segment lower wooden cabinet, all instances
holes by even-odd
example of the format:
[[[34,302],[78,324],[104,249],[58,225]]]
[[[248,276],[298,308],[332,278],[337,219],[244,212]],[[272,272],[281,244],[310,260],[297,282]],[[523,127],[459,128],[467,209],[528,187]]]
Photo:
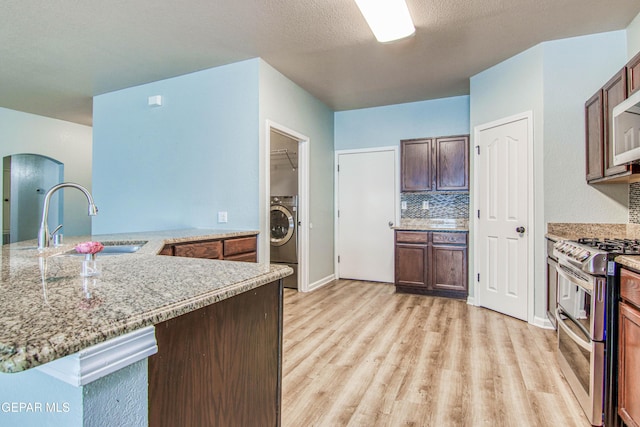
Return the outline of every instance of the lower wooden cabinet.
[[[211,259],[218,259],[251,262],[257,262],[257,236],[236,237],[223,239],[216,239],[200,241],[184,242],[174,244],[166,245],[158,254],[163,255],[189,257]]]
[[[467,232],[399,231],[395,232],[395,283],[397,291],[461,298],[466,298],[468,294],[467,251]]]
[[[405,244],[397,243],[395,247],[396,266],[395,264],[396,277],[395,282],[397,286],[418,287],[427,288],[428,284],[426,274],[429,257],[429,249],[427,244]]]
[[[276,281],[155,325],[158,353],[148,358],[149,392],[149,426],[156,427],[195,426],[269,426],[276,427],[281,425],[281,401],[283,290],[281,281]]]
[[[621,271],[620,296],[622,301],[619,306],[619,342],[618,365],[618,412],[626,426],[640,426],[640,390],[638,386],[640,382],[640,274],[623,269]]]

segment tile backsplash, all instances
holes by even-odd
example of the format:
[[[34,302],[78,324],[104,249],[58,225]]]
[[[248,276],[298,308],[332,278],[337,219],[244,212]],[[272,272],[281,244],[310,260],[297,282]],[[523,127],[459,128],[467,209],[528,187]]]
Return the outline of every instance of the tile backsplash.
[[[635,183],[631,183],[629,187],[629,224],[640,224],[640,181]]]
[[[407,209],[401,209],[401,218],[410,218],[423,219],[436,218],[459,219],[468,219],[469,215],[469,193],[457,193],[401,193],[401,201],[407,203]],[[422,207],[425,200],[428,204],[429,209],[423,209]]]

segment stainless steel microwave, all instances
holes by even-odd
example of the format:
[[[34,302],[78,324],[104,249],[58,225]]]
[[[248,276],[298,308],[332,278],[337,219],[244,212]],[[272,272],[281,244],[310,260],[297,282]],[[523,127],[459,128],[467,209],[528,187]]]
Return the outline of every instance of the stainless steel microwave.
[[[640,161],[640,91],[633,94],[627,99],[618,105],[613,109],[613,144],[614,164],[617,165]]]

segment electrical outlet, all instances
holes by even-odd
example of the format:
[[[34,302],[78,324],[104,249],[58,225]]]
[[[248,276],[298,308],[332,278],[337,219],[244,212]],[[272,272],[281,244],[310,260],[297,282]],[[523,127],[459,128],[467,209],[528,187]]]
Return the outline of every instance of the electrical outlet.
[[[406,201],[402,201],[401,204],[401,208],[402,210],[406,210],[407,208],[407,203]]]
[[[423,201],[422,204],[422,209],[424,210],[428,210],[429,208],[429,201]]]
[[[228,215],[227,211],[219,211],[218,214],[218,223],[227,223],[228,221]]]

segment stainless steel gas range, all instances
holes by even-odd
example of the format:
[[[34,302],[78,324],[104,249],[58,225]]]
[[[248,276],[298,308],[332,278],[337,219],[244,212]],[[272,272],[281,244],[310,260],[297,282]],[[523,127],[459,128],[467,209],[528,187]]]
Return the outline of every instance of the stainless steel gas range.
[[[611,319],[617,316],[617,307],[613,307],[617,301],[614,256],[621,254],[640,254],[640,242],[636,240],[583,238],[573,241],[557,241],[552,252],[558,258],[558,298],[556,316],[558,327],[558,360],[562,372],[592,425],[599,426],[604,424],[607,407],[615,406],[616,394],[614,390],[617,383],[613,366],[616,358],[608,355],[616,355],[617,343],[617,322]]]

